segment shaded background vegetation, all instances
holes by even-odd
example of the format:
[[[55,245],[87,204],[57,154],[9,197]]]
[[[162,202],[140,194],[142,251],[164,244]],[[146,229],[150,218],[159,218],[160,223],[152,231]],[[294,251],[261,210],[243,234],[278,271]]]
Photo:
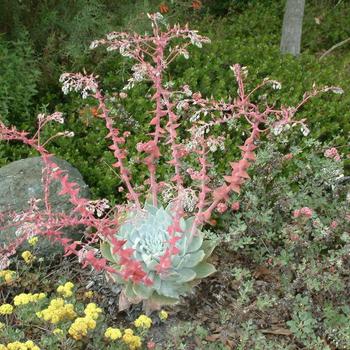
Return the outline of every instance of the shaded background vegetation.
[[[86,70],[101,75],[105,92],[112,94],[121,90],[129,74],[130,63],[117,55],[88,49],[90,42],[113,30],[133,30],[141,32],[149,29],[145,13],[159,11],[159,4],[167,5],[169,10],[165,15],[170,23],[190,23],[192,27],[211,38],[212,44],[201,49],[191,49],[191,60],[179,59],[170,68],[168,78],[177,84],[188,83],[193,90],[199,90],[206,96],[226,97],[235,94],[236,88],[227,67],[237,62],[249,69],[248,87],[252,87],[260,80],[267,76],[282,82],[282,89],[271,96],[278,104],[294,105],[301,98],[304,92],[311,89],[312,85],[336,85],[344,88],[345,94],[338,96],[325,95],[311,101],[300,114],[300,118],[307,117],[313,136],[322,141],[330,142],[344,153],[348,152],[349,120],[350,53],[349,45],[344,45],[320,61],[320,55],[335,44],[349,37],[350,4],[345,1],[308,0],[305,12],[301,55],[297,58],[279,55],[279,45],[284,5],[284,1],[260,0],[243,0],[203,1],[201,9],[193,9],[190,1],[159,1],[153,0],[133,1],[75,0],[17,1],[8,0],[0,2],[0,114],[2,119],[21,128],[33,129],[38,111],[50,112],[56,109],[63,111],[67,120],[66,128],[74,131],[77,137],[72,140],[58,140],[50,149],[79,168],[95,196],[115,197],[119,181],[110,169],[111,156],[106,150],[103,127],[93,115],[88,101],[81,101],[79,97],[63,97],[58,80],[61,72]],[[148,84],[142,84],[131,91],[127,100],[118,102],[115,112],[124,116],[122,123],[133,122],[133,116],[137,116],[139,126],[137,130],[141,135],[149,106],[146,97],[149,88]],[[0,165],[28,155],[28,149],[19,146],[14,148],[3,144],[0,148]],[[348,159],[343,166],[349,171]],[[225,168],[225,159],[221,164]]]

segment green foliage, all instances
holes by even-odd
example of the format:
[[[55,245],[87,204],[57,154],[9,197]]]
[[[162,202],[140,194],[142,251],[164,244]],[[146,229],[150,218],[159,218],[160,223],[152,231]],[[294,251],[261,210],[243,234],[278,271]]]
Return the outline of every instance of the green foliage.
[[[346,1],[324,1],[314,0],[306,2],[305,12],[306,16],[303,24],[304,28],[303,33],[303,45],[304,50],[309,50],[314,53],[329,49],[334,45],[350,37],[350,30],[347,24],[350,13],[350,8]],[[349,44],[340,47],[333,53],[337,58],[341,54],[347,55],[349,48]]]
[[[331,304],[329,304],[324,307],[323,311],[324,319],[324,328],[328,338],[334,343],[336,347],[345,349],[350,346],[350,310],[348,304],[341,307],[336,307]]]
[[[240,254],[263,266],[271,266],[280,276],[279,297],[268,295],[275,300],[270,305],[264,294],[260,294],[256,302],[259,309],[268,310],[277,303],[293,301],[294,305],[288,325],[295,337],[307,348],[325,349],[323,330],[327,335],[327,341],[343,349],[348,348],[350,344],[348,340],[347,301],[348,267],[347,256],[350,242],[348,208],[350,185],[343,176],[342,163],[326,158],[323,154],[327,147],[311,139],[306,139],[302,145],[297,147],[286,143],[284,134],[274,139],[270,138],[267,145],[262,145],[255,165],[252,170],[253,178],[245,185],[241,198],[239,211],[234,214],[227,214],[217,235],[231,247],[235,254]],[[248,270],[236,267],[233,274],[238,292],[236,298],[238,304],[242,306],[249,304],[256,290],[256,283]],[[310,207],[314,213],[311,218],[293,217],[294,210],[303,207]]]
[[[310,301],[308,297],[304,297],[298,294],[295,299],[293,312],[292,316],[292,320],[288,321],[287,323],[296,338],[309,348],[312,348],[316,350],[330,350],[330,347],[326,346],[320,337],[315,334],[317,327],[317,322],[312,313],[312,307]]]
[[[15,124],[28,118],[31,114],[33,110],[33,99],[37,92],[37,82],[40,74],[28,36],[24,31],[21,36],[17,41],[9,43],[5,41],[3,36],[0,36],[0,118],[3,120],[10,120]]]

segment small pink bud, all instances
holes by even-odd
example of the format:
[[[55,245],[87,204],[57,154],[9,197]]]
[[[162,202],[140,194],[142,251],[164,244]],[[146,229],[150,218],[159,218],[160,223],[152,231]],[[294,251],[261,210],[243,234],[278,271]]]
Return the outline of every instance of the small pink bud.
[[[293,215],[294,218],[298,218],[300,215],[300,210],[294,210]]]
[[[151,341],[148,341],[147,345],[147,349],[155,349],[156,346],[155,342]]]
[[[299,239],[299,235],[295,234],[292,234],[290,237],[291,240],[294,241],[298,241]]]
[[[306,207],[304,207],[300,209],[300,213],[305,216],[309,218],[311,218],[313,214],[313,212],[310,208]]]
[[[223,213],[227,211],[228,208],[226,204],[224,203],[219,203],[217,206],[217,210],[219,213]]]
[[[240,203],[241,202],[237,201],[233,203],[231,207],[231,208],[234,212],[239,210],[240,208]]]
[[[189,108],[189,103],[188,102],[184,102],[182,106],[183,110],[187,111]]]
[[[331,228],[335,229],[338,225],[337,221],[335,220],[333,220],[330,225]]]
[[[202,97],[201,93],[199,92],[197,92],[192,95],[194,96],[192,96],[195,101],[197,101],[201,99]]]
[[[313,214],[313,210],[307,207],[303,207],[303,208],[298,209],[293,212],[293,217],[296,218],[301,217],[299,216],[304,216],[308,218],[311,218]]]
[[[144,150],[144,146],[142,142],[138,142],[140,143],[137,143],[136,148],[138,152],[142,152]]]
[[[334,159],[336,161],[340,161],[341,159],[341,158],[336,148],[335,147],[331,147],[333,148],[328,149],[324,152],[324,156],[328,158]]]
[[[287,154],[281,159],[286,160],[291,160],[293,158],[293,154],[291,153]]]

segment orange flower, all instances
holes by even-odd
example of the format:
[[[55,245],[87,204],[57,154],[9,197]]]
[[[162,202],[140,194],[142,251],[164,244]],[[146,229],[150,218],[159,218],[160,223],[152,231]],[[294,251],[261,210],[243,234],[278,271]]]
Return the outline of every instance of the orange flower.
[[[98,108],[97,107],[93,107],[92,109],[91,107],[91,113],[94,117],[98,117]]]
[[[209,222],[210,225],[212,226],[216,226],[217,222],[215,219],[211,219]]]
[[[202,2],[199,0],[194,0],[192,3],[192,7],[194,10],[198,10],[201,9],[202,5]]]
[[[160,4],[159,8],[161,13],[168,13],[169,11],[169,7],[165,4]]]

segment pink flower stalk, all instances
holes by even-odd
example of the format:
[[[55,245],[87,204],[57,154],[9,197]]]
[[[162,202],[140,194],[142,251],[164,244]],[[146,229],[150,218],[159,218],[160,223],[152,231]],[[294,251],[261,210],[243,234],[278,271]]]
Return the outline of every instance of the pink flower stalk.
[[[335,147],[331,147],[333,148],[328,149],[324,152],[324,156],[328,158],[334,159],[336,161],[340,161],[341,159],[341,158],[336,148]]]
[[[175,190],[173,220],[168,229],[169,238],[167,248],[157,267],[159,274],[164,272],[171,266],[171,258],[178,253],[177,242],[181,237],[180,220],[187,215],[184,209],[187,192],[196,193],[194,219],[188,244],[204,223],[210,223],[213,209],[221,213],[226,212],[232,192],[239,194],[242,186],[250,178],[249,169],[256,158],[255,152],[261,135],[275,128],[290,124],[304,126],[304,120],[294,120],[295,113],[311,98],[321,92],[314,88],[312,92],[304,95],[303,99],[296,107],[276,109],[273,105],[259,106],[251,102],[251,96],[258,89],[271,83],[266,79],[250,92],[246,92],[244,71],[237,63],[231,67],[238,86],[238,96],[228,102],[203,97],[200,92],[193,93],[186,84],[180,91],[173,91],[166,82],[166,70],[173,60],[181,55],[188,57],[187,48],[191,43],[199,47],[211,41],[186,27],[176,25],[161,31],[159,22],[160,14],[150,15],[153,30],[151,34],[121,33],[114,32],[107,34],[105,38],[92,42],[91,47],[106,46],[108,51],[118,50],[121,55],[134,60],[133,73],[125,89],[129,89],[142,80],[149,81],[153,90],[151,99],[154,105],[149,122],[149,139],[136,145],[141,161],[148,167],[149,179],[143,184],[154,206],[158,206],[159,194],[164,185],[157,168],[162,159],[174,171],[169,186]],[[66,255],[77,254],[84,265],[89,264],[99,270],[112,271],[104,259],[98,259],[92,245],[101,239],[110,241],[113,246],[113,254],[117,254],[122,268],[118,273],[124,278],[147,284],[151,283],[138,261],[132,260],[133,249],[123,249],[124,241],[116,239],[119,223],[118,218],[130,210],[143,210],[140,198],[142,194],[140,188],[136,189],[132,173],[128,165],[128,152],[126,140],[132,131],[120,132],[106,103],[108,96],[104,95],[96,76],[77,73],[64,73],[59,80],[63,83],[63,92],[80,92],[83,98],[93,98],[96,102],[97,115],[105,124],[111,150],[116,160],[112,166],[118,170],[123,186],[118,186],[118,191],[125,190],[129,203],[109,208],[108,214],[98,218],[95,214],[102,205],[79,197],[79,189],[56,164],[51,161],[49,153],[44,146],[55,137],[72,135],[58,133],[43,143],[39,132],[48,121],[63,122],[62,115],[57,112],[47,117],[40,116],[37,133],[31,138],[28,133],[7,127],[0,121],[0,141],[20,141],[35,149],[43,158],[45,165],[43,180],[45,209],[40,211],[31,209],[12,225],[17,226],[30,224],[38,234],[59,242],[65,247]],[[208,174],[208,170],[212,165],[207,154],[225,146],[225,137],[212,132],[214,128],[237,120],[242,120],[249,124],[250,131],[243,145],[239,146],[242,157],[231,161],[231,172],[223,177],[220,186]],[[53,212],[49,202],[49,185],[53,178],[61,183],[61,195],[67,195],[74,208],[70,215]],[[61,228],[82,225],[93,230],[86,243],[72,241],[63,237]],[[23,233],[14,243],[9,244],[4,253],[6,258],[13,254],[18,245],[27,238],[29,234]],[[312,217],[312,211],[308,208],[302,208],[295,212],[295,218],[301,215]],[[192,123],[190,129],[178,132],[183,120],[189,119]],[[189,157],[197,159],[197,165],[186,172]],[[232,204],[232,210],[239,211],[239,201]],[[127,94],[120,91],[119,98],[127,98]],[[176,45],[171,44],[175,38]]]
[[[45,208],[40,211],[36,205],[36,201],[32,201],[29,209],[25,212],[20,214],[10,213],[1,216],[2,221],[13,218],[13,222],[5,227],[0,227],[0,230],[10,227],[17,228],[18,237],[0,250],[1,254],[1,265],[6,265],[8,258],[16,252],[16,248],[29,238],[34,231],[36,235],[45,236],[51,240],[62,244],[67,255],[75,254],[79,257],[84,266],[90,265],[97,270],[104,270],[121,274],[139,281],[147,282],[148,280],[146,275],[138,265],[134,267],[133,262],[127,251],[122,248],[124,241],[118,241],[113,236],[118,228],[118,222],[116,218],[112,216],[107,218],[99,218],[94,215],[95,209],[99,210],[105,205],[99,201],[91,201],[79,197],[79,189],[76,183],[70,182],[67,175],[51,160],[51,156],[45,148],[39,144],[38,138],[34,137],[30,138],[27,133],[18,131],[14,128],[8,128],[0,121],[0,140],[4,140],[8,141],[13,140],[20,141],[34,148],[41,155],[45,165],[43,175],[44,199]],[[96,257],[96,252],[90,248],[92,244],[96,243],[99,239],[100,234],[114,241],[114,246],[119,248],[113,252],[120,256],[127,268],[121,272],[116,271],[107,265],[107,261]],[[60,196],[67,195],[69,200],[74,207],[72,211],[69,215],[61,212],[54,212],[49,202],[49,188],[52,180],[60,181],[61,187]],[[85,243],[74,241],[63,236],[62,228],[68,227],[81,226],[92,228],[96,232],[87,237],[87,242]],[[129,266],[133,266],[134,270],[130,272]],[[40,131],[35,134],[39,138]],[[21,229],[30,227],[31,229]]]

